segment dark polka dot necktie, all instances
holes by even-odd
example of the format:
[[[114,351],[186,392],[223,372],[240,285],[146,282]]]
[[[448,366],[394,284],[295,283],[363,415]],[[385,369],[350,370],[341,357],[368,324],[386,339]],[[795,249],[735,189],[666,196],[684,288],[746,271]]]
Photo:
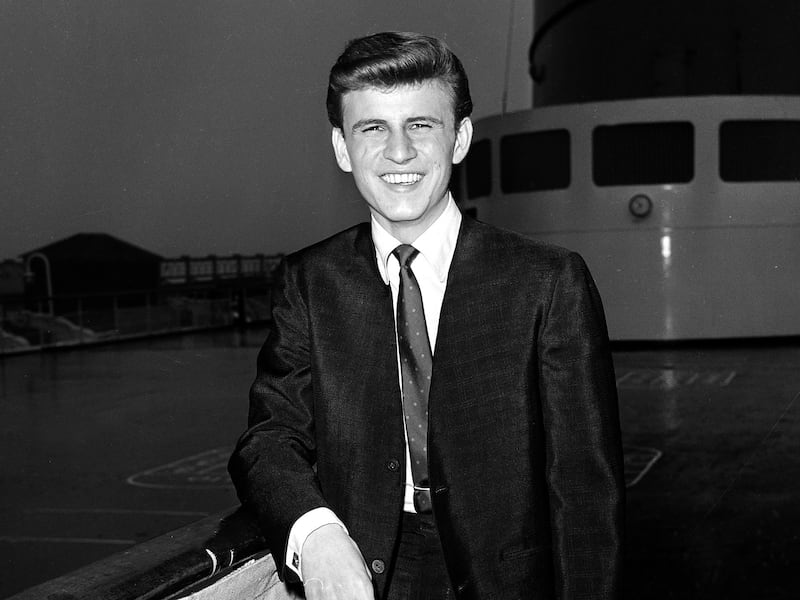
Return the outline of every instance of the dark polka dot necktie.
[[[428,473],[427,446],[428,403],[432,366],[432,357],[425,319],[421,293],[415,276],[410,266],[418,252],[412,245],[400,245],[393,252],[400,264],[400,278],[397,309],[397,330],[402,379],[402,395],[414,487],[414,504],[418,513],[431,513],[431,504]]]

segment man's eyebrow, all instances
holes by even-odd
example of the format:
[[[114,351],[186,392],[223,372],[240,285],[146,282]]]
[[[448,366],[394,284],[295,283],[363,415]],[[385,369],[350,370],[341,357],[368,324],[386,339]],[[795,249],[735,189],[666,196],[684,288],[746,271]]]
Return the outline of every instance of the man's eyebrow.
[[[417,116],[406,119],[406,123],[422,121],[427,121],[436,124],[443,124],[442,120],[436,117],[428,115],[420,115],[422,116]]]
[[[352,124],[351,130],[354,131],[363,127],[370,125],[386,125],[387,121],[381,119],[373,118],[369,118],[365,119],[362,119]]]
[[[352,132],[364,127],[378,125],[384,126],[388,124],[387,120],[375,118],[366,118],[355,122],[351,127]],[[443,121],[439,118],[428,115],[421,115],[407,118],[405,121],[406,124],[415,122],[426,121],[438,125],[442,125]]]

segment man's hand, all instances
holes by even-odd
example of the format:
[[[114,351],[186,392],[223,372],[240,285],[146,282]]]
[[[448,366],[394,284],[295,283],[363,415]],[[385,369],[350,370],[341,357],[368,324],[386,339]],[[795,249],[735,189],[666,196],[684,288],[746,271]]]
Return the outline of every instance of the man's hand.
[[[310,534],[303,545],[302,554],[302,571],[306,596],[307,600],[374,600],[374,593],[370,574],[362,555],[356,544],[339,525],[330,524],[319,528]]]

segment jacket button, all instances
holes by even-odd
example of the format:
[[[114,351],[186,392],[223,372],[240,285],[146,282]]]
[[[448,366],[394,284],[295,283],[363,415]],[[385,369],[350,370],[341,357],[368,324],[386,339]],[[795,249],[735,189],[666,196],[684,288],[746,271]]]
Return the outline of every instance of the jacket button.
[[[380,574],[384,573],[385,569],[385,562],[379,559],[372,560],[371,567],[375,574]]]
[[[441,495],[447,493],[449,490],[448,486],[444,485],[439,485],[434,489],[434,493],[437,495]]]
[[[386,467],[388,471],[394,472],[398,471],[398,470],[400,466],[399,461],[393,459],[388,461],[387,460]]]

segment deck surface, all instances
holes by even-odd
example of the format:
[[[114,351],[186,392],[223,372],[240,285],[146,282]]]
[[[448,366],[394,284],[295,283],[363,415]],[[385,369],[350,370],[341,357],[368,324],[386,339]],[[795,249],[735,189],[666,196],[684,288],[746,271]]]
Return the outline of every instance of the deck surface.
[[[226,459],[245,424],[247,395],[263,330],[225,331],[60,352],[0,357],[0,599],[140,542],[237,504],[225,470]],[[628,536],[626,598],[673,599],[796,598],[800,581],[800,486],[800,341],[617,350],[615,356],[628,484]]]

